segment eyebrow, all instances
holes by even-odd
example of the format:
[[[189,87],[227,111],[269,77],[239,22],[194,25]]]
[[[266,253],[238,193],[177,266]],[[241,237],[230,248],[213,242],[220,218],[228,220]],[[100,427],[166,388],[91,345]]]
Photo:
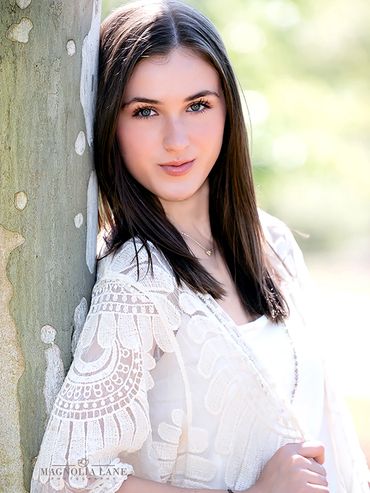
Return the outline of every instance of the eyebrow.
[[[151,104],[161,105],[164,103],[160,101],[143,97],[134,97],[128,101],[123,103],[122,107],[124,107],[136,102],[146,103]],[[184,99],[184,102],[188,102],[195,99],[206,96],[208,96],[212,95],[217,97],[220,98],[220,96],[217,92],[208,90],[203,90],[193,95],[189,96]]]

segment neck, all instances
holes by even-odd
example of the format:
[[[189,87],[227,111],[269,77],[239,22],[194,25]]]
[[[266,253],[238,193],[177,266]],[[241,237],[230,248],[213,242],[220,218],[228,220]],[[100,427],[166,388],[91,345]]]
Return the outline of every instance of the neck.
[[[170,222],[175,226],[178,231],[183,232],[195,238],[199,241],[209,241],[212,237],[210,225],[209,212],[209,193],[208,182],[206,181],[202,187],[192,196],[184,200],[178,201],[167,201],[160,198],[161,203],[164,209],[166,215]]]

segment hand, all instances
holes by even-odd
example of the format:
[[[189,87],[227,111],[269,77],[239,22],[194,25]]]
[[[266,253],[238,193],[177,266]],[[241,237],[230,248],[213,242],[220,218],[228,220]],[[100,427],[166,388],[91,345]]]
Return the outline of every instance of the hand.
[[[322,465],[324,462],[324,446],[319,442],[305,442],[301,443],[289,443],[280,448],[266,464],[258,480],[252,489],[253,493],[329,493],[326,477],[326,471]]]

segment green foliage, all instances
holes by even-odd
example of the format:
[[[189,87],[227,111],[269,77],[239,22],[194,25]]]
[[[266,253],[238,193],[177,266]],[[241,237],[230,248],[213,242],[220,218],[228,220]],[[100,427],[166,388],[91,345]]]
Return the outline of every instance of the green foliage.
[[[289,225],[310,235],[304,247],[314,249],[343,244],[350,238],[370,236],[370,168],[369,164],[370,96],[368,85],[370,78],[370,9],[367,0],[327,0],[321,3],[314,0],[200,0],[187,0],[212,19],[222,35],[247,101],[246,117],[251,119],[250,141],[258,196],[261,206],[285,220]],[[104,15],[121,3],[114,0],[103,0]]]

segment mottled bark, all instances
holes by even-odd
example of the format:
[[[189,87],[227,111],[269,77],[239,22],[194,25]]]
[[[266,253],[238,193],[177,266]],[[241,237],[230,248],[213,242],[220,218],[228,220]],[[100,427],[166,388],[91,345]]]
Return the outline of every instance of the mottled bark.
[[[94,276],[97,217],[97,185],[92,163],[92,122],[96,80],[98,33],[100,18],[100,0],[80,0],[76,2],[21,0],[0,0],[0,329],[1,390],[0,447],[0,491],[19,493],[28,491],[33,459],[37,455],[48,414],[72,357],[71,343],[83,324]]]

